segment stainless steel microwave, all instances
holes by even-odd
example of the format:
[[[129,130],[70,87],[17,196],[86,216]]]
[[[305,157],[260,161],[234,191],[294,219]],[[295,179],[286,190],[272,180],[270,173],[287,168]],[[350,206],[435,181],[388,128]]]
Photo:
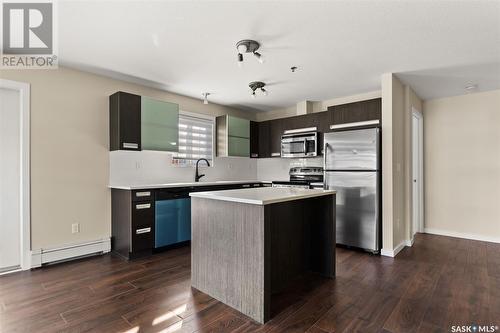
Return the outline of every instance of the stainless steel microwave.
[[[315,127],[309,128],[290,130],[285,131],[281,138],[281,157],[290,158],[310,157],[314,157],[318,155],[318,134]]]

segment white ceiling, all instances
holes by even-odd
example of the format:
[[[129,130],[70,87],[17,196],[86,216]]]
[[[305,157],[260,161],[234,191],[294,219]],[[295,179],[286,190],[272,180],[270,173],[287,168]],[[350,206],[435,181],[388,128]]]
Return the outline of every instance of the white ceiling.
[[[500,2],[496,1],[386,1],[203,1],[141,1],[82,1],[58,2],[59,59],[61,64],[81,68],[162,88],[177,93],[198,98],[206,91],[211,92],[210,101],[251,110],[268,110],[290,106],[302,100],[318,101],[380,89],[380,74],[387,72],[416,74],[431,69],[468,68],[467,75],[475,77],[475,68],[482,71],[484,64],[500,64]],[[267,61],[260,65],[253,57],[247,56],[243,68],[237,68],[235,43],[242,39],[254,39],[262,43],[261,51]],[[450,79],[430,86],[421,80],[416,92],[423,96],[440,97],[449,94]],[[248,82],[260,79],[268,84],[269,96],[252,99],[249,93]],[[298,72],[292,74],[289,69],[293,65],[300,67]],[[411,82],[411,77],[402,75],[403,80]]]
[[[401,73],[396,74],[404,83],[410,85],[418,94],[421,98],[426,100],[448,96],[453,96],[462,95],[469,92],[465,88],[472,85],[477,87],[472,92],[479,92],[492,90],[500,88],[500,62],[495,63],[481,64],[437,68]]]

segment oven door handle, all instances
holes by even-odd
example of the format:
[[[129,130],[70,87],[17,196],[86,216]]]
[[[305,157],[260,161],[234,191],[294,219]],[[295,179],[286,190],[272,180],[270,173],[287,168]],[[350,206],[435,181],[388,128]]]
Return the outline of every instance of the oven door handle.
[[[307,139],[304,139],[303,144],[303,153],[306,154],[308,153],[307,148]]]

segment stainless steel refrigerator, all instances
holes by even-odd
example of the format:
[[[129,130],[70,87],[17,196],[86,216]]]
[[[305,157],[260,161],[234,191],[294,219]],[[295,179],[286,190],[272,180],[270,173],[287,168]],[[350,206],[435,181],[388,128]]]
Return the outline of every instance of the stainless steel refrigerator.
[[[380,252],[381,244],[381,198],[380,181],[381,177],[380,148],[380,128],[375,128],[344,130],[324,134],[324,181],[326,189],[332,189],[337,191],[336,200],[336,231],[337,243],[349,246],[360,248],[376,253]]]

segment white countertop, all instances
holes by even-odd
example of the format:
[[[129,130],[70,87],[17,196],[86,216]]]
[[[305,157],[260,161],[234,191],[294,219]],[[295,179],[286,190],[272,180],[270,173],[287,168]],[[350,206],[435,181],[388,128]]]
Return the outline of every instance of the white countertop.
[[[149,189],[166,188],[183,187],[200,186],[223,185],[239,184],[254,183],[271,183],[271,181],[244,180],[239,181],[229,181],[197,182],[170,183],[154,184],[135,184],[113,185],[109,185],[108,188],[127,190]]]
[[[335,194],[336,192],[332,190],[311,189],[291,188],[283,188],[263,187],[261,188],[240,189],[232,190],[214,191],[190,193],[191,197],[210,199],[260,205],[266,205],[276,203],[296,200]]]

